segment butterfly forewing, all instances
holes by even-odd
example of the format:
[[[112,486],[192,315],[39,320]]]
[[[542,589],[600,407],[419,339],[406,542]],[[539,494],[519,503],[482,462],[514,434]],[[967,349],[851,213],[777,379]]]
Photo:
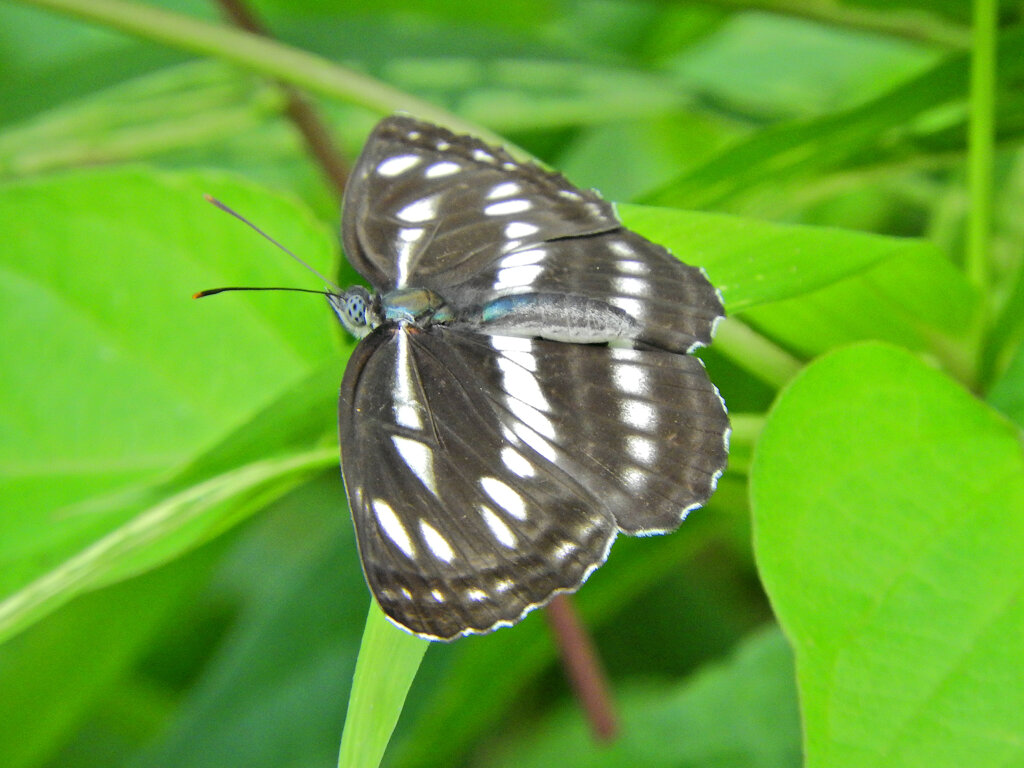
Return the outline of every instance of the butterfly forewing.
[[[622,227],[611,206],[593,192],[576,189],[564,177],[530,164],[516,163],[506,152],[410,118],[394,117],[381,122],[369,139],[346,194],[343,225],[346,251],[354,266],[380,290],[409,286],[434,289],[456,308],[481,307],[501,296],[523,294],[571,296],[607,302],[631,315],[641,329],[635,338],[641,343],[683,353],[710,341],[715,321],[724,314],[720,298],[700,270],[678,262],[667,250]]]
[[[359,272],[381,291],[412,284],[433,289],[447,289],[477,274],[510,249],[556,237],[579,236],[620,227],[611,206],[593,193],[576,189],[561,176],[528,164],[517,163],[508,153],[466,136],[457,136],[442,128],[397,115],[381,122],[370,135],[345,192],[342,232],[347,258]]]

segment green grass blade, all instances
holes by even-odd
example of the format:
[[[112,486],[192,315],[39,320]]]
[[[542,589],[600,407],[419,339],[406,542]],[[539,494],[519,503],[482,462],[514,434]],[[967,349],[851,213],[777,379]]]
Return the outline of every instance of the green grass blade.
[[[375,601],[371,600],[365,628],[359,652],[340,749],[338,764],[339,768],[375,768],[379,765],[403,707],[405,699],[429,643],[398,629],[389,623]]]
[[[971,65],[969,133],[968,174],[970,204],[968,222],[966,262],[966,272],[975,285],[984,290],[989,280],[989,246],[992,222],[994,136],[996,33],[997,2],[993,0],[975,0],[972,56]]]

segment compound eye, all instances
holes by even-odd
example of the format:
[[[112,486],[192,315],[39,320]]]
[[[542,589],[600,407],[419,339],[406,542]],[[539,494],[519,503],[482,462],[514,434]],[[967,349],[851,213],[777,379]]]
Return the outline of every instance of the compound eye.
[[[357,338],[362,338],[369,334],[372,329],[373,322],[372,297],[364,288],[358,286],[349,289],[342,295],[332,294],[328,295],[329,301],[337,316],[347,331]]]
[[[348,299],[346,308],[348,317],[353,325],[364,325],[366,321],[366,303],[364,299],[358,296],[353,296]]]

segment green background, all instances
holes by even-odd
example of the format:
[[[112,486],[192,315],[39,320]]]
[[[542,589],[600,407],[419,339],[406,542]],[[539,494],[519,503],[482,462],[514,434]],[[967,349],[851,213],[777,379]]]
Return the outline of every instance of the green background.
[[[134,5],[105,0],[0,2],[0,766],[316,767],[341,762],[374,766],[401,711],[383,763],[390,766],[1024,766],[1024,158],[1024,21],[1019,4],[944,0],[763,0],[543,2],[252,0],[278,43],[253,40],[220,21],[216,5],[190,0]],[[229,284],[318,286],[294,262],[202,199],[206,192],[226,201],[320,270],[353,280],[338,246],[338,202],[287,116],[283,94],[268,75],[306,88],[348,163],[378,118],[399,109],[504,140],[616,202],[626,224],[708,271],[731,315],[704,358],[735,419],[730,467],[711,502],[672,536],[621,540],[575,600],[609,676],[623,731],[613,746],[596,746],[562,673],[541,611],[512,629],[429,648],[374,618],[363,628],[369,606],[337,465],[335,397],[351,344],[320,300],[293,294],[236,295],[191,302],[194,291]]]

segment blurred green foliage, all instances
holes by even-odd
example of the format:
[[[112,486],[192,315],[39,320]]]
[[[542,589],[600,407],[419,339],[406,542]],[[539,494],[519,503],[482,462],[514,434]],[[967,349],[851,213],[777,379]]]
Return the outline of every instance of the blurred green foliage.
[[[736,420],[730,467],[712,501],[672,536],[622,541],[575,599],[609,671],[625,730],[614,747],[595,747],[563,678],[543,617],[534,613],[516,628],[428,648],[384,759],[386,766],[947,766],[1024,764],[1024,616],[1021,542],[1024,538],[1024,25],[1017,4],[999,9],[991,211],[979,212],[966,195],[968,122],[984,104],[967,100],[973,40],[969,4],[952,0],[764,0],[541,2],[251,0],[276,38],[488,129],[618,203],[625,223],[709,271],[733,316],[704,357]],[[219,23],[215,5],[197,0],[159,0],[172,23],[138,37],[26,5],[0,4],[0,640],[0,765],[12,768],[334,766],[368,603],[337,467],[334,400],[351,344],[320,303],[284,293],[191,303],[195,290],[227,284],[304,285],[294,264],[203,200],[203,192],[222,198],[320,269],[354,279],[337,246],[338,203],[286,116],[280,89],[242,66],[227,45],[200,59],[173,18]],[[349,161],[381,113],[342,81],[315,102]],[[991,212],[985,280],[979,283],[963,244],[969,218]],[[75,14],[99,13],[107,4],[67,1]]]

